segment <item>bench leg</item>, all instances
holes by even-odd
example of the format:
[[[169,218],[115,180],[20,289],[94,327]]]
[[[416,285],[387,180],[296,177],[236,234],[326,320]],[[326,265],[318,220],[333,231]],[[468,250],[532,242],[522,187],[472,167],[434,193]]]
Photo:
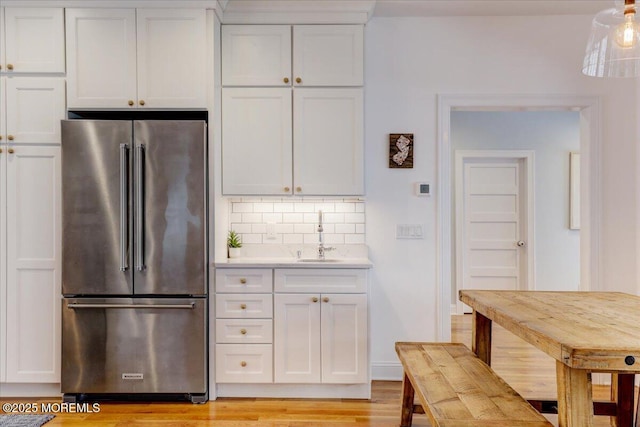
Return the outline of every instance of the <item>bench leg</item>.
[[[472,316],[472,351],[485,363],[490,366],[491,364],[492,329],[492,321],[474,309]]]
[[[415,392],[413,387],[409,379],[405,373],[403,378],[402,401],[401,416],[400,427],[410,427],[412,424],[413,411],[414,403],[414,396]]]

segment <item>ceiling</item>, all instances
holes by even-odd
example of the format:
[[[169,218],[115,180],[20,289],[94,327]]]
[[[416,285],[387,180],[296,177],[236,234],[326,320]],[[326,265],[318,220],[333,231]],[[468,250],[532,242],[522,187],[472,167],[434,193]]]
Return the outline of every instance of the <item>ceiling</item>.
[[[592,15],[603,9],[614,7],[616,3],[612,0],[479,0],[376,0],[373,16],[380,17],[415,16],[502,16],[583,14]]]

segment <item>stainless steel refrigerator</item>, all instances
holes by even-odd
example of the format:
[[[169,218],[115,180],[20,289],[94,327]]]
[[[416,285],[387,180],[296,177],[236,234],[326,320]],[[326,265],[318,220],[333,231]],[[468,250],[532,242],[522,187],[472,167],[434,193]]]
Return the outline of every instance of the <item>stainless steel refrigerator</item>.
[[[143,120],[64,120],[62,124],[63,261],[62,272],[62,367],[61,390],[66,401],[89,397],[125,395],[124,398],[183,397],[198,403],[207,400],[207,198],[206,189],[207,165],[206,122],[200,121]]]

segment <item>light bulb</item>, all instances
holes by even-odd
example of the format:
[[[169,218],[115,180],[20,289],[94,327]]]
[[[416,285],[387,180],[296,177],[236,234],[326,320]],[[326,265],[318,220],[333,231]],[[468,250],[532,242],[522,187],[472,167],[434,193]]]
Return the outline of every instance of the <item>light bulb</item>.
[[[616,42],[620,47],[625,48],[630,48],[634,46],[636,42],[638,35],[638,26],[635,21],[635,8],[631,9],[625,10],[624,18],[624,22],[616,28],[615,36]]]

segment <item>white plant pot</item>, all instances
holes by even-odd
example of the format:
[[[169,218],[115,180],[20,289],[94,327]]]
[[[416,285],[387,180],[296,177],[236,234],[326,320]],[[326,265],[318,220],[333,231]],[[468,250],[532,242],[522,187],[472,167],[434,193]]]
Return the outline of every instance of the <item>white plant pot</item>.
[[[228,250],[229,259],[230,258],[237,258],[241,257],[242,253],[242,248],[233,248],[229,247]]]

